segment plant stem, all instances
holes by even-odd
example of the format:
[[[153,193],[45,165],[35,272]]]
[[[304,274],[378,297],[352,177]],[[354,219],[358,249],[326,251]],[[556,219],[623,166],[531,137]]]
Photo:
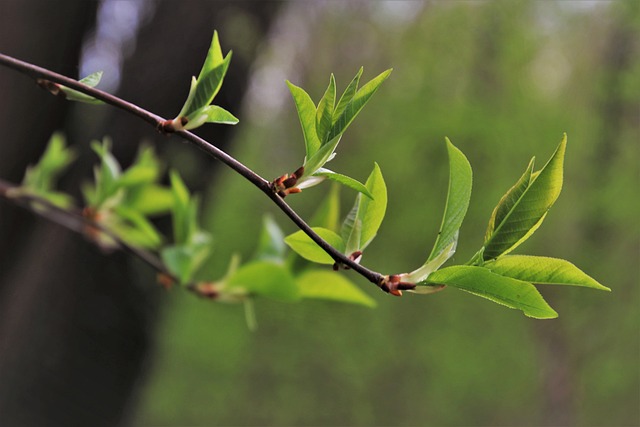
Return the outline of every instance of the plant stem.
[[[323,239],[278,195],[272,189],[269,182],[234,158],[207,141],[191,132],[182,130],[175,133],[180,137],[195,145],[209,155],[225,164],[256,186],[265,194],[306,234],[339,264],[349,267],[373,283],[380,287],[385,279],[383,275],[367,268],[355,262],[340,252]],[[157,129],[161,129],[165,119],[138,106],[113,95],[83,84],[75,80],[41,67],[14,58],[0,53],[0,64],[36,79],[42,78],[65,86],[93,97],[136,116],[149,123]]]

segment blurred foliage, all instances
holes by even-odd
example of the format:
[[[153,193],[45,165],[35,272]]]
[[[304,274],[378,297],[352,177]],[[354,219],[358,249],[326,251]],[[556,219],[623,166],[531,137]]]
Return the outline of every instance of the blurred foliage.
[[[544,296],[562,315],[554,321],[536,321],[450,288],[430,296],[389,297],[354,275],[350,275],[379,305],[375,310],[314,301],[296,305],[259,301],[256,305],[258,330],[250,333],[237,306],[216,305],[176,292],[167,297],[166,315],[157,332],[157,355],[134,418],[136,425],[629,425],[640,421],[639,311],[640,201],[638,190],[640,70],[640,15],[637,1],[604,3],[496,1],[492,2],[330,2],[323,4],[295,2],[283,13],[275,32],[279,46],[265,45],[263,67],[283,67],[281,80],[259,81],[283,99],[282,109],[263,106],[262,120],[240,113],[243,130],[234,146],[235,156],[268,178],[296,168],[302,154],[299,124],[283,78],[295,78],[318,100],[330,72],[344,82],[362,65],[372,72],[394,67],[394,73],[347,134],[331,167],[362,180],[377,160],[385,176],[389,193],[388,213],[375,242],[367,249],[362,263],[383,272],[411,271],[425,259],[440,225],[448,172],[445,135],[467,155],[474,170],[474,190],[455,258],[466,261],[481,244],[493,206],[524,169],[532,155],[547,159],[565,131],[569,135],[563,192],[541,230],[519,252],[568,258],[614,292],[607,294],[581,289],[540,288]],[[208,227],[218,242],[208,269],[221,275],[233,251],[249,257],[265,211],[270,212],[288,234],[295,229],[263,196],[231,171],[218,176],[208,198]],[[329,186],[321,186],[286,199],[308,219]],[[287,50],[292,68],[274,62],[275,50]]]

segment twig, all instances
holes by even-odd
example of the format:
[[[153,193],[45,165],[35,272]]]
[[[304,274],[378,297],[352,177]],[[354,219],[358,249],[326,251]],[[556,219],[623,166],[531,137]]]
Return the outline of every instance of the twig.
[[[329,255],[335,262],[353,270],[385,291],[397,294],[396,290],[389,281],[389,277],[364,267],[339,251],[323,239],[277,194],[273,191],[270,182],[260,176],[228,154],[191,132],[182,130],[175,133],[183,139],[192,143],[214,158],[221,161],[256,186],[272,200],[294,223]],[[136,116],[149,123],[157,129],[162,130],[165,119],[138,106],[113,95],[83,84],[75,80],[43,68],[0,53],[0,64],[36,79],[43,79],[63,85],[98,99]]]

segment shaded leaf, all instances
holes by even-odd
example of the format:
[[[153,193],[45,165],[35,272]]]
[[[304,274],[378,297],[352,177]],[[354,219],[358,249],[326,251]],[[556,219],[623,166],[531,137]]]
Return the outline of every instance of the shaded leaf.
[[[327,196],[320,205],[309,222],[313,226],[325,228],[335,232],[338,231],[340,211],[339,186],[334,183],[331,187]]]
[[[387,192],[385,183],[380,168],[376,162],[373,169],[366,182],[365,186],[369,191],[373,197],[373,199],[363,197],[362,194],[357,194],[354,206],[344,222],[341,231],[341,235],[344,241],[349,242],[357,242],[357,247],[355,248],[348,244],[348,251],[364,250],[375,237],[385,215],[387,203]]]
[[[258,247],[256,251],[255,258],[259,260],[268,260],[274,262],[283,262],[286,249],[286,246],[284,242],[284,234],[277,224],[270,215],[265,215],[263,219],[263,225],[258,242]]]

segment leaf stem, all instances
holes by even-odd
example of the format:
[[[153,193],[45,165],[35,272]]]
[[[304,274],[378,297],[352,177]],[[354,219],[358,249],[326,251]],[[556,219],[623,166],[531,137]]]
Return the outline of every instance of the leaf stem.
[[[183,130],[175,132],[175,134],[196,146],[212,157],[220,161],[238,173],[261,190],[307,235],[338,263],[349,267],[383,290],[384,276],[357,263],[337,250],[318,235],[311,228],[282,198],[274,192],[269,182],[240,162],[204,139],[188,131]],[[44,79],[70,88],[93,97],[140,118],[160,130],[167,120],[149,111],[118,97],[81,83],[75,80],[49,70],[4,54],[0,53],[0,64],[36,79]]]

